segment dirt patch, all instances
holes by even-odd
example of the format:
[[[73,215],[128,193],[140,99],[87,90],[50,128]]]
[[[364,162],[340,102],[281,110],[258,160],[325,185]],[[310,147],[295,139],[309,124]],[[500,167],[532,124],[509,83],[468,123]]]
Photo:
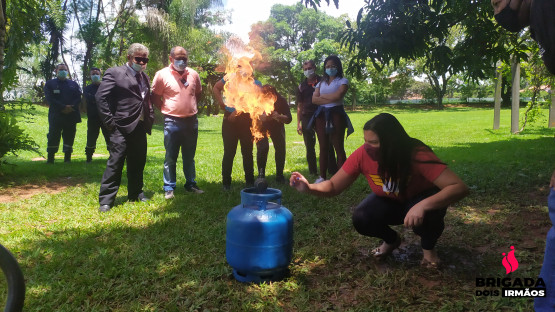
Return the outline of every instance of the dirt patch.
[[[16,185],[8,187],[4,189],[0,190],[0,203],[5,203],[14,202],[27,199],[32,197],[38,194],[55,194],[63,191],[68,187],[79,185],[80,181],[71,177],[65,177],[53,181],[49,181],[44,183],[33,183],[21,185]]]

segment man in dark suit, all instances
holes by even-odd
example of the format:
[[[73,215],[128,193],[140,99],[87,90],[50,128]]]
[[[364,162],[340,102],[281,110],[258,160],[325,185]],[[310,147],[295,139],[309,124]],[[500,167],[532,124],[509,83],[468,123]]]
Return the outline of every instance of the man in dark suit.
[[[128,49],[128,63],[122,66],[110,68],[106,71],[97,93],[96,98],[100,119],[110,133],[110,154],[105,171],[102,178],[99,196],[100,212],[108,212],[112,207],[119,188],[124,162],[127,161],[128,195],[129,201],[148,201],[143,192],[143,173],[146,162],[147,142],[146,133],[150,134],[154,118],[154,113],[150,100],[150,84],[148,76],[143,72],[148,61],[149,50],[142,44],[134,43]]]

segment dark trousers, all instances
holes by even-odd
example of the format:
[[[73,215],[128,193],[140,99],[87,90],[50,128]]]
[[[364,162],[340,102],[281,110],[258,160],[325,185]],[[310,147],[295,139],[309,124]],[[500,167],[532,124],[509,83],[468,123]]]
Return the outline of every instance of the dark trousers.
[[[362,235],[381,238],[388,244],[393,244],[399,235],[388,225],[398,225],[404,223],[404,219],[409,210],[416,204],[422,200],[438,192],[439,190],[435,189],[416,196],[404,203],[399,202],[390,198],[377,196],[373,193],[371,194],[358,205],[353,212],[352,219],[355,229]],[[444,229],[444,217],[446,213],[447,207],[430,211],[425,214],[423,223],[421,226],[413,228],[413,232],[421,237],[421,245],[423,249],[432,250],[435,246]]]
[[[346,160],[346,155],[344,147],[344,141],[346,126],[344,117],[339,114],[334,112],[331,116],[334,128],[331,134],[326,133],[326,123],[325,114],[321,113],[315,120],[315,131],[316,131],[319,143],[319,153],[320,175],[321,177],[326,178],[326,171],[337,171],[343,164]],[[334,156],[330,157],[325,155],[334,154],[334,149],[337,156],[337,161]]]
[[[147,148],[147,143],[146,132],[141,121],[130,134],[124,134],[116,128],[110,135],[110,155],[107,162],[107,166],[102,178],[99,196],[100,205],[113,205],[117,193],[120,185],[124,164],[127,160],[128,196],[129,200],[136,200],[143,192],[143,173],[146,162]]]
[[[85,151],[85,155],[91,155],[95,152],[96,148],[96,144],[100,131],[102,131],[103,136],[105,140],[107,149],[109,150],[109,144],[110,140],[109,138],[109,134],[107,130],[101,123],[99,119],[89,117],[87,120],[87,139]]]
[[[301,120],[303,138],[306,150],[306,157],[310,174],[317,175],[318,173],[317,167],[315,147],[316,141],[316,133],[314,128],[308,128],[306,127],[311,119],[312,115],[306,116],[302,115]],[[327,170],[331,177],[338,171],[333,144],[329,144],[328,153],[328,168]]]
[[[286,153],[285,133],[285,129],[283,125],[281,126],[268,129],[269,134],[274,146],[275,153],[276,171],[276,177],[283,176],[283,172],[284,168]],[[269,141],[267,135],[264,138],[257,142],[257,165],[260,173],[261,169],[265,170],[269,151]]]
[[[238,141],[241,145],[241,151],[243,159],[243,167],[245,174],[245,180],[247,184],[254,184],[254,178],[253,147],[253,137],[250,130],[250,118],[245,118],[242,116],[237,116],[234,121],[230,121],[226,118],[223,119],[222,128],[222,135],[224,147],[224,153],[222,163],[222,181],[224,185],[230,185],[233,162],[236,152]]]
[[[64,153],[73,153],[73,146],[76,133],[76,124],[77,123],[61,119],[49,119],[49,131],[47,135],[47,153],[54,153],[58,152],[59,148],[60,140],[63,139],[63,147],[62,149]]]

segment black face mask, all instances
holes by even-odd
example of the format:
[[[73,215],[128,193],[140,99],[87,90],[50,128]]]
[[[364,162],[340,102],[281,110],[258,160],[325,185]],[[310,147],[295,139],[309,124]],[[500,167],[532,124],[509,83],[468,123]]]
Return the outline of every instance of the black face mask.
[[[518,20],[518,12],[510,8],[510,1],[509,4],[504,8],[498,14],[494,16],[499,25],[500,25],[507,30],[513,32],[519,32],[522,28]]]

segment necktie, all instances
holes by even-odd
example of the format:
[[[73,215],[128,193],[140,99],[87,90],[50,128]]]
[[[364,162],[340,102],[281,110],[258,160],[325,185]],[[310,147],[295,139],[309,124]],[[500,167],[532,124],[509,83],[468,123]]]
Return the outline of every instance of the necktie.
[[[136,73],[136,74],[135,76],[140,89],[141,89],[141,75],[140,73]]]

